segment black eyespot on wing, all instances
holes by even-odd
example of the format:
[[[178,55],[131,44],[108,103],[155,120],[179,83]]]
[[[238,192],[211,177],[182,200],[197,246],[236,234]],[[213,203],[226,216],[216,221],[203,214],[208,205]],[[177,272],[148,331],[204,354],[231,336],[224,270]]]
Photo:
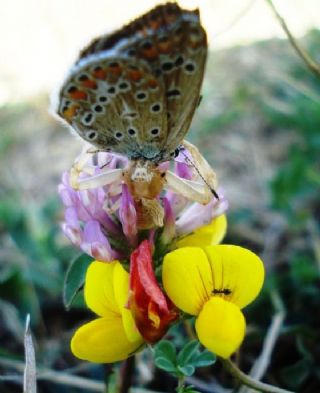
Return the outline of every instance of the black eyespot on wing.
[[[175,61],[175,66],[177,67],[181,66],[184,62],[184,60],[182,56],[179,56]]]
[[[151,112],[156,113],[160,112],[161,110],[161,104],[159,103],[154,103],[156,104],[152,104],[150,108]]]
[[[191,62],[189,62],[185,64],[184,67],[185,71],[189,73],[193,73],[194,72],[196,67],[194,66],[196,65]]]
[[[166,62],[162,63],[161,67],[164,72],[169,72],[174,68],[174,64],[173,63],[168,61],[169,62]]]
[[[121,82],[119,85],[119,89],[121,90],[125,90],[129,88],[130,87],[128,82]]]
[[[103,111],[103,107],[100,105],[95,105],[93,109],[94,109],[94,111],[98,113],[102,113]]]
[[[98,98],[99,102],[104,103],[106,103],[108,101],[108,97],[104,96],[101,96]]]
[[[88,80],[89,79],[88,75],[84,74],[81,74],[78,78],[78,80],[83,82]]]
[[[69,93],[72,93],[76,91],[77,91],[77,87],[73,85],[71,86],[67,89],[68,94]]]
[[[171,89],[166,92],[166,97],[169,98],[176,98],[181,96],[181,91],[178,89]]]
[[[116,91],[115,87],[112,86],[108,88],[107,91],[109,94],[114,94]]]
[[[146,100],[147,96],[147,94],[145,92],[141,91],[139,92],[137,92],[135,96],[138,101],[142,101]]]

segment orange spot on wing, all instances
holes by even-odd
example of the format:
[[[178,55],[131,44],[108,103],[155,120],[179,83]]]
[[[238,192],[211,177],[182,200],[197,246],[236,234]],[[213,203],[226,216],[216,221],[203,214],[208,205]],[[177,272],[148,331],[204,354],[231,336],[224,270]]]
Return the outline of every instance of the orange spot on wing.
[[[76,113],[79,108],[79,106],[77,105],[73,105],[63,111],[63,116],[67,121],[71,122],[72,118],[74,117]]]
[[[150,81],[149,79],[147,83],[148,87],[149,87],[154,89],[158,87],[159,85],[157,81],[158,80],[152,79],[150,79]]]
[[[83,86],[90,89],[96,89],[97,87],[97,83],[94,81],[89,79],[87,80],[82,82],[82,86]]]
[[[167,41],[165,42],[159,42],[158,45],[158,49],[160,53],[167,54],[171,52],[172,52],[173,46],[171,42]]]
[[[114,67],[108,67],[107,72],[114,76],[120,76],[122,73],[122,67],[118,66]]]
[[[141,71],[137,70],[129,70],[127,73],[127,77],[132,81],[137,82],[141,79],[143,75]]]
[[[146,58],[150,60],[156,59],[158,56],[158,50],[157,52],[156,48],[152,47],[153,48],[147,49],[142,50],[142,55],[145,59]]]
[[[107,73],[106,71],[102,69],[97,69],[99,70],[94,70],[92,73],[92,74],[95,78],[104,80],[106,77]]]
[[[86,100],[87,98],[87,93],[83,91],[79,90],[76,90],[69,93],[69,94],[72,99],[77,100]]]

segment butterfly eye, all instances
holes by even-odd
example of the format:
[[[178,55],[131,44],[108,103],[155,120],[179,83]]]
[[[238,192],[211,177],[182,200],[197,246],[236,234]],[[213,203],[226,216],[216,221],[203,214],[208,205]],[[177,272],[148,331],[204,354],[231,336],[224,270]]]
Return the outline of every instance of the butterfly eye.
[[[115,131],[117,132],[114,132],[114,137],[119,141],[123,140],[124,136],[125,135],[121,132],[119,131]]]
[[[116,91],[116,88],[114,86],[110,86],[107,90],[107,93],[111,95],[115,95]]]
[[[184,71],[188,74],[193,74],[195,72],[196,68],[195,63],[189,60],[184,66]]]
[[[147,100],[147,93],[143,91],[138,91],[135,95],[136,100],[140,102],[143,102]]]
[[[85,134],[85,138],[90,141],[94,141],[96,138],[97,140],[98,134],[96,131],[90,130],[88,131],[86,131]]]
[[[159,135],[160,133],[160,128],[158,127],[153,127],[155,128],[151,128],[149,131],[150,135],[153,137],[155,137]]]

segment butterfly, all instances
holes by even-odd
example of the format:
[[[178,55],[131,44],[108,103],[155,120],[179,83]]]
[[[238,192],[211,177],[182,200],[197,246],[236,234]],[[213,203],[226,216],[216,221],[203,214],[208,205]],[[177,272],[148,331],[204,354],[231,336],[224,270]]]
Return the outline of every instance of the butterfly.
[[[170,160],[178,154],[186,144],[183,140],[188,130],[199,101],[207,54],[207,40],[206,33],[200,21],[199,10],[184,10],[175,3],[167,3],[158,6],[115,32],[94,39],[80,54],[59,91],[57,113],[79,136],[100,150],[122,154],[128,157],[132,164],[130,170],[124,176],[132,193],[137,199],[146,198],[150,200],[159,193],[165,182],[188,196],[195,194],[193,199],[207,204],[212,195],[208,190],[208,183],[212,191],[215,178],[208,164],[192,144],[187,146],[194,159],[203,170],[201,177],[207,177],[206,186],[186,182],[182,183],[168,172],[165,179],[158,169],[159,164]],[[113,172],[108,181],[117,178]],[[140,186],[144,182],[145,187]]]
[[[78,59],[72,68],[59,93],[58,115],[64,120],[84,139],[100,149],[126,155],[130,159],[145,159],[158,163],[171,159],[187,132],[199,100],[207,53],[207,45],[206,32],[200,23],[199,10],[190,11],[181,9],[175,2],[158,6],[116,32],[95,39],[89,46],[82,50]]]

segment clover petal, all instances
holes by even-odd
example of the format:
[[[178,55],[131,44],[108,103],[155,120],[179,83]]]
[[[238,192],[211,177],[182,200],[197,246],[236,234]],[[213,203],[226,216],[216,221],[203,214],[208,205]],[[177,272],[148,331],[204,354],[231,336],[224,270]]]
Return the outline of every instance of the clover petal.
[[[212,220],[210,224],[202,226],[191,233],[191,234],[184,237],[177,241],[175,245],[179,248],[189,246],[205,247],[206,246],[219,244],[223,239],[226,233],[227,227],[227,222],[226,215],[222,214]]]
[[[98,363],[111,363],[122,360],[127,358],[142,345],[142,340],[138,340],[133,342],[128,340],[126,333],[124,329],[121,317],[113,316],[104,317],[96,319],[80,327],[75,333],[71,342],[71,349],[74,355],[79,358],[85,360]]]
[[[220,291],[222,297],[242,308],[253,301],[260,292],[264,278],[264,268],[261,259],[254,253],[242,247],[231,245],[218,245],[206,247],[204,250],[210,262],[213,275],[213,284],[214,282],[213,294]],[[231,293],[229,294],[222,294],[223,290]]]
[[[194,315],[198,315],[203,305],[210,297],[213,286],[211,269],[206,254],[201,248],[193,247],[185,247],[173,251],[167,254],[164,258],[162,275],[164,288],[169,297],[177,307],[187,313]]]
[[[243,340],[245,332],[245,319],[240,309],[235,305],[219,297],[212,297],[204,306],[196,320],[195,327],[199,340],[207,349],[224,358],[228,358],[240,345]]]
[[[112,314],[120,315],[119,308],[115,298],[113,280],[114,268],[120,262],[116,261],[110,263],[106,263],[97,261],[93,261],[90,265],[87,271],[85,283],[84,294],[86,303],[89,308],[98,315],[102,317]]]

